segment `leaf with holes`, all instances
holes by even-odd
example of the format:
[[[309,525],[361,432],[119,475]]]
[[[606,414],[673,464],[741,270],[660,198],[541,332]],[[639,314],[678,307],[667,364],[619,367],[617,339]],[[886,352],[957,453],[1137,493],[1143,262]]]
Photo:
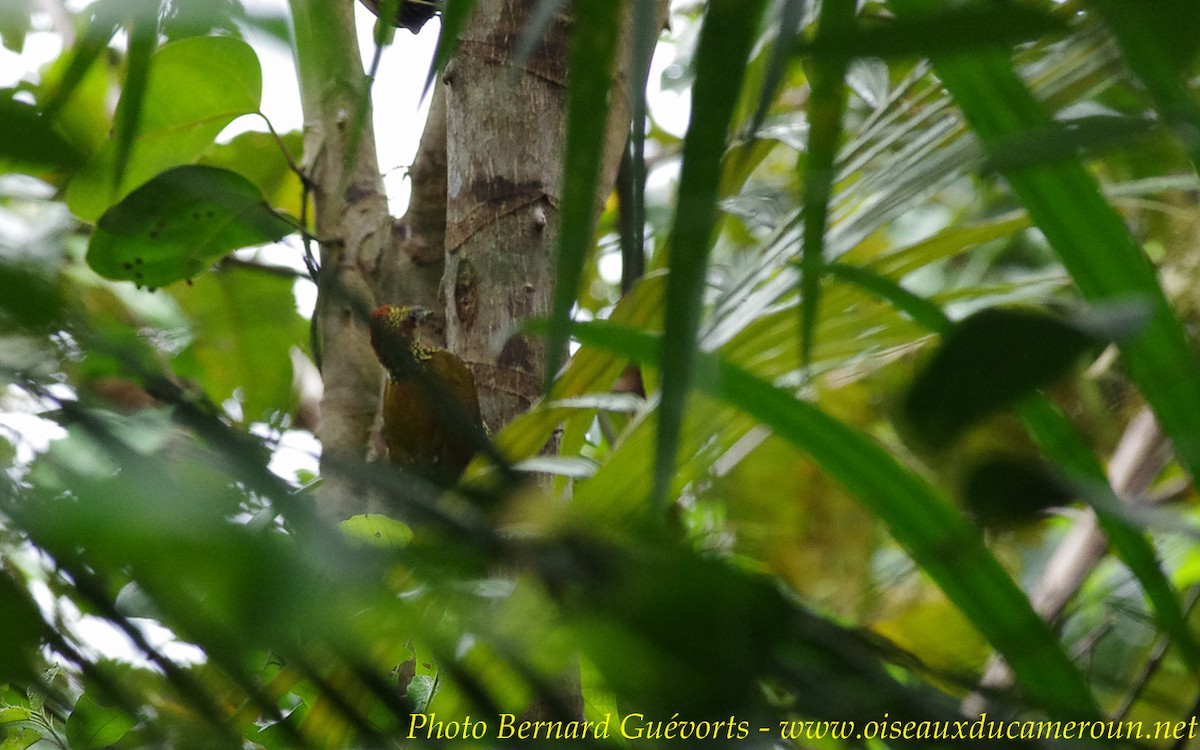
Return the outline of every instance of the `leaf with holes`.
[[[136,190],[102,216],[89,244],[87,261],[96,272],[109,279],[134,282],[143,286],[158,287],[196,275],[228,252],[244,247],[275,241],[295,231],[294,225],[270,209],[256,187],[243,177],[231,171],[204,166],[186,166],[168,170]]]

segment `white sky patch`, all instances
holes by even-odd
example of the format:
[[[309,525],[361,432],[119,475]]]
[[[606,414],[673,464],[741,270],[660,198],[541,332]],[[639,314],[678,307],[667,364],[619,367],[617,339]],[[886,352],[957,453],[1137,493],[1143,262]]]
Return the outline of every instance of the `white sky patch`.
[[[0,87],[11,88],[23,80],[37,80],[35,72],[56,59],[62,53],[62,39],[58,34],[44,31],[34,31],[26,36],[24,48],[20,54],[0,46]]]
[[[411,190],[408,172],[417,150],[427,117],[434,84],[426,97],[422,95],[440,30],[440,18],[434,18],[416,35],[398,28],[392,45],[383,51],[373,88],[374,124],[377,153],[391,212],[399,216],[407,206]],[[374,51],[373,31],[375,18],[364,8],[356,3],[360,48],[363,52],[364,66],[369,68]]]
[[[46,451],[52,441],[64,438],[67,432],[58,424],[35,414],[39,407],[29,394],[13,385],[8,385],[0,395],[0,432],[5,433],[3,438],[11,440],[16,452],[14,463],[15,467],[27,467],[33,460],[36,455]]]
[[[288,430],[276,435],[265,425],[255,424],[250,431],[262,436],[276,439],[276,447],[272,454],[268,467],[275,475],[292,484],[296,484],[298,472],[305,471],[315,475],[319,474],[319,459],[321,448],[319,441],[309,432],[301,430]]]
[[[664,73],[668,74],[668,83],[671,76],[683,73],[676,62],[677,54],[675,46],[660,44],[652,60],[647,85],[647,101],[654,121],[662,128],[673,135],[681,137],[685,134],[690,118],[691,98],[690,87],[681,91],[664,89]]]
[[[0,411],[0,431],[7,433],[6,437],[11,438],[16,452],[14,463],[17,466],[28,466],[38,454],[45,452],[51,442],[66,437],[66,431],[59,425],[51,421],[32,414],[15,411],[7,411],[7,407],[0,406],[5,411]]]
[[[620,283],[622,274],[622,260],[619,252],[607,252],[600,255],[598,270],[601,279],[609,284],[616,284]]]
[[[298,280],[293,287],[293,292],[296,303],[298,313],[306,319],[311,319],[316,307],[317,297],[317,289],[316,284],[306,280]]]
[[[48,623],[61,621],[78,640],[87,655],[92,658],[107,658],[145,667],[153,667],[152,661],[121,629],[101,617],[83,614],[71,600],[55,597],[43,576],[55,574],[37,560],[39,554],[31,553],[28,559],[19,559],[18,563],[32,576],[29,591]],[[129,620],[147,644],[177,664],[186,665],[200,663],[207,659],[202,650],[192,644],[180,641],[171,630],[152,620],[134,617]]]
[[[153,663],[130,639],[123,631],[104,619],[89,615],[82,615],[72,625],[72,630],[100,656],[145,667],[154,667]],[[140,633],[143,639],[155,650],[173,662],[183,666],[205,662],[206,656],[200,648],[179,640],[172,631],[152,620],[141,618],[131,618],[130,622]]]

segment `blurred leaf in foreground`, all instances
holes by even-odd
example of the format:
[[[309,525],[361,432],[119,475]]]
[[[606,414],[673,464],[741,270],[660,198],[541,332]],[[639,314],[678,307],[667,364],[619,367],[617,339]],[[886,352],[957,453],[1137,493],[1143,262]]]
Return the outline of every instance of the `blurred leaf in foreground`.
[[[1132,304],[1069,317],[1025,309],[988,308],[961,321],[946,334],[942,344],[914,381],[906,395],[903,406],[908,425],[919,440],[932,448],[945,447],[971,424],[1014,403],[1022,395],[1050,383],[1067,372],[1089,349],[1110,341],[1124,339],[1140,326],[1141,306]]]
[[[1074,494],[1068,485],[1047,468],[1035,463],[1010,457],[994,457],[985,461],[971,471],[964,489],[964,498],[970,515],[977,524],[988,527],[1005,527],[1036,520],[1048,509],[1065,505],[1072,501]]]

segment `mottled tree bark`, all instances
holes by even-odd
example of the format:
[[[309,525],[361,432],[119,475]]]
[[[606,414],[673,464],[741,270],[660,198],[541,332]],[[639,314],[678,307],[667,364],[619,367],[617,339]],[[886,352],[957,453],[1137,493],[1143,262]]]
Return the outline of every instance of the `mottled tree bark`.
[[[547,315],[551,310],[563,180],[569,19],[560,13],[551,23],[521,71],[513,70],[512,59],[535,0],[481,0],[463,33],[459,52],[444,76],[447,93],[447,189],[446,266],[442,289],[447,302],[447,345],[467,362],[476,373],[485,419],[495,429],[525,410],[539,396],[544,380],[545,342],[514,332],[522,321]],[[597,214],[615,179],[629,128],[628,87],[624,70],[627,55],[621,52],[608,110],[596,113],[609,119],[596,208]],[[665,19],[667,1],[660,1],[660,18]]]
[[[480,0],[462,34],[459,52],[443,74],[447,95],[447,194],[446,265],[442,288],[446,301],[447,345],[470,366],[476,377],[484,420],[497,430],[529,407],[541,392],[546,355],[545,340],[514,332],[520,322],[549,314],[552,301],[565,135],[566,64],[569,26],[565,16],[556,16],[522,70],[514,70],[510,62],[534,4],[533,0]],[[559,681],[555,703],[580,716],[583,702],[576,674],[566,674]],[[550,702],[536,701],[524,714],[531,719],[550,718]]]
[[[445,72],[447,127],[445,271],[441,287],[446,303],[446,342],[475,372],[484,419],[497,430],[527,409],[542,393],[546,361],[546,340],[518,332],[521,322],[549,315],[552,306],[563,182],[570,20],[562,13],[553,18],[530,56],[519,70],[513,68],[515,52],[536,0],[480,0],[464,29],[458,53]],[[596,208],[597,215],[617,172],[629,125],[627,78],[618,72],[605,116],[609,121]],[[581,715],[582,702],[575,674],[563,676],[555,703]],[[550,718],[550,702],[538,701],[525,713],[528,718]],[[627,54],[616,55],[618,69],[623,69]],[[663,19],[668,3],[661,1]]]
[[[447,303],[447,339],[449,347],[465,360],[475,373],[485,420],[496,429],[527,408],[538,395],[542,385],[545,342],[512,331],[519,322],[550,312],[562,179],[568,21],[561,15],[554,19],[522,71],[513,71],[510,62],[534,3],[530,0],[486,0],[479,2],[462,35],[459,52],[446,71],[448,129],[446,271],[442,284]]]

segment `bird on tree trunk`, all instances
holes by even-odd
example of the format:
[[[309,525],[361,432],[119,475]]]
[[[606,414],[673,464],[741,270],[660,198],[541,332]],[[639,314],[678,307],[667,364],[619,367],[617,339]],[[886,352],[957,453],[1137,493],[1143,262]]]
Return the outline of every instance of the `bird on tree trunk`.
[[[383,304],[371,315],[369,328],[371,343],[388,376],[383,402],[383,429],[390,460],[393,464],[443,485],[455,484],[474,455],[473,434],[479,434],[483,424],[476,385],[471,371],[461,359],[445,349],[427,346],[421,339],[421,328],[433,317],[427,308]]]

